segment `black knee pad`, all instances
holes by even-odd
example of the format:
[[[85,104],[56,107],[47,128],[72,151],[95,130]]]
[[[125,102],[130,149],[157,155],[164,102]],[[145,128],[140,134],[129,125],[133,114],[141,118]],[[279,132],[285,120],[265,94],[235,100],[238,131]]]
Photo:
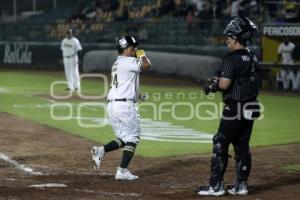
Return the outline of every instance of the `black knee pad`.
[[[237,163],[241,162],[245,165],[251,165],[251,153],[248,145],[244,144],[246,145],[234,145],[235,155],[236,164]]]
[[[221,133],[217,133],[213,138],[213,152],[216,156],[217,157],[229,157],[227,156],[229,143],[226,141],[226,137]]]
[[[249,150],[248,152],[246,152],[235,155],[235,160],[241,160],[246,163],[251,163],[251,156],[252,158],[251,153]]]

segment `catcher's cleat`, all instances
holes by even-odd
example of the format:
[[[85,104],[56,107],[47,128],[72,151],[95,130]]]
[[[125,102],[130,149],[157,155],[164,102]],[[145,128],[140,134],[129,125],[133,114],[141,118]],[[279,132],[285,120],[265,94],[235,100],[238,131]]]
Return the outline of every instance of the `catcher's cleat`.
[[[104,148],[103,146],[99,147],[96,146],[92,147],[91,152],[92,156],[93,166],[95,170],[99,170],[101,162],[105,154]]]
[[[128,169],[124,169],[120,167],[118,167],[115,177],[116,180],[135,180],[139,178],[137,175],[135,175],[131,174],[131,173]]]
[[[197,193],[200,195],[207,196],[221,196],[225,194],[224,186],[222,182],[218,188],[208,185],[205,185],[201,186],[197,189]]]
[[[248,193],[248,187],[246,183],[244,182],[241,183],[237,185],[239,186],[231,185],[232,186],[228,186],[227,191],[229,194],[234,195],[247,195]]]

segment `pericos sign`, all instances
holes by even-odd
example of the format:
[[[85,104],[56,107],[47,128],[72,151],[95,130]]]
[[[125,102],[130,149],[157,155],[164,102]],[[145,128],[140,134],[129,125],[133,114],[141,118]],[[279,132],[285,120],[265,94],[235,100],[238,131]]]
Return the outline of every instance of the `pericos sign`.
[[[28,48],[28,44],[24,43],[14,43],[10,44],[5,44],[5,48],[4,52],[3,63],[12,64],[31,64],[32,62],[32,53]]]
[[[300,36],[300,25],[296,26],[270,26],[266,25],[268,26],[264,26],[263,31],[263,35],[266,36],[280,36],[278,37],[285,36]]]
[[[300,36],[300,24],[298,25],[288,26],[264,26],[263,32],[265,36],[296,36]]]

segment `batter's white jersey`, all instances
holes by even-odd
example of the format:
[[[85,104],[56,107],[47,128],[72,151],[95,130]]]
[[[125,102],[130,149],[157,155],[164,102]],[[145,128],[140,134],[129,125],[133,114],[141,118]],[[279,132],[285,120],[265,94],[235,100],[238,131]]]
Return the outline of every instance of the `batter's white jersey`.
[[[293,43],[289,42],[288,45],[286,45],[283,43],[280,44],[278,48],[278,54],[281,54],[282,56],[282,63],[285,64],[294,64],[293,58],[292,57],[292,53],[295,47],[295,45]]]
[[[69,38],[67,37],[62,40],[61,44],[61,48],[63,56],[64,67],[66,79],[68,83],[68,87],[71,91],[76,90],[80,91],[80,80],[78,62],[78,57],[77,52],[81,50],[82,50],[81,44],[77,38],[73,37]]]
[[[111,84],[111,88],[108,95],[108,100],[119,99],[127,99],[136,101],[138,97],[139,89],[139,75],[141,63],[140,59],[134,57],[118,56],[117,60],[115,62],[112,67],[111,77],[112,79]]]
[[[139,92],[139,75],[141,64],[141,60],[133,57],[119,56],[116,61],[112,67],[112,79],[111,88],[109,92],[108,97],[109,102],[107,108],[109,118],[112,126],[116,135],[116,137],[127,143],[127,142],[138,143],[140,139],[141,132],[140,123],[140,118],[137,107],[136,102]]]

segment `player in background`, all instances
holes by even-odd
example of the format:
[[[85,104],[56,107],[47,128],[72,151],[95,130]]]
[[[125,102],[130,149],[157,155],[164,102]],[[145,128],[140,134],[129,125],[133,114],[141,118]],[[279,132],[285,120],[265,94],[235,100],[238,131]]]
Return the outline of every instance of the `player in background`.
[[[77,38],[73,36],[73,32],[70,28],[67,32],[67,37],[64,38],[61,43],[61,50],[63,55],[63,59],[65,74],[68,85],[68,86],[67,90],[74,91],[80,91],[80,85],[79,68],[78,63],[79,61],[78,56],[78,52],[82,50],[81,44]]]
[[[139,73],[150,68],[151,65],[143,50],[138,50],[138,43],[133,36],[126,36],[120,38],[117,42],[117,47],[119,55],[112,67],[111,74],[111,88],[108,94],[107,100],[108,100],[107,110],[111,124],[116,135],[116,139],[100,147],[96,146],[92,147],[91,152],[95,170],[99,169],[102,160],[105,154],[116,149],[123,148],[123,153],[120,165],[117,169],[115,177],[116,180],[134,180],[140,178],[136,175],[134,175],[128,170],[128,166],[134,154],[137,145],[140,140],[141,131],[140,124],[140,118],[136,103],[140,96],[139,89]]]
[[[293,59],[292,54],[295,48],[295,44],[291,42],[290,42],[288,38],[286,38],[278,47],[277,51],[278,55],[277,62],[278,64],[281,60],[281,64],[290,65],[294,64],[294,60]],[[276,81],[281,81],[282,83],[283,89],[288,90],[290,86],[290,79],[292,78],[293,74],[293,73],[290,69],[283,67],[276,75]],[[297,86],[293,89],[297,90]]]
[[[291,43],[287,37],[278,47],[277,53],[278,51],[278,57],[277,62],[279,62],[281,57],[281,63],[284,64],[294,64],[294,60],[293,59],[292,54],[295,48],[295,44]]]

